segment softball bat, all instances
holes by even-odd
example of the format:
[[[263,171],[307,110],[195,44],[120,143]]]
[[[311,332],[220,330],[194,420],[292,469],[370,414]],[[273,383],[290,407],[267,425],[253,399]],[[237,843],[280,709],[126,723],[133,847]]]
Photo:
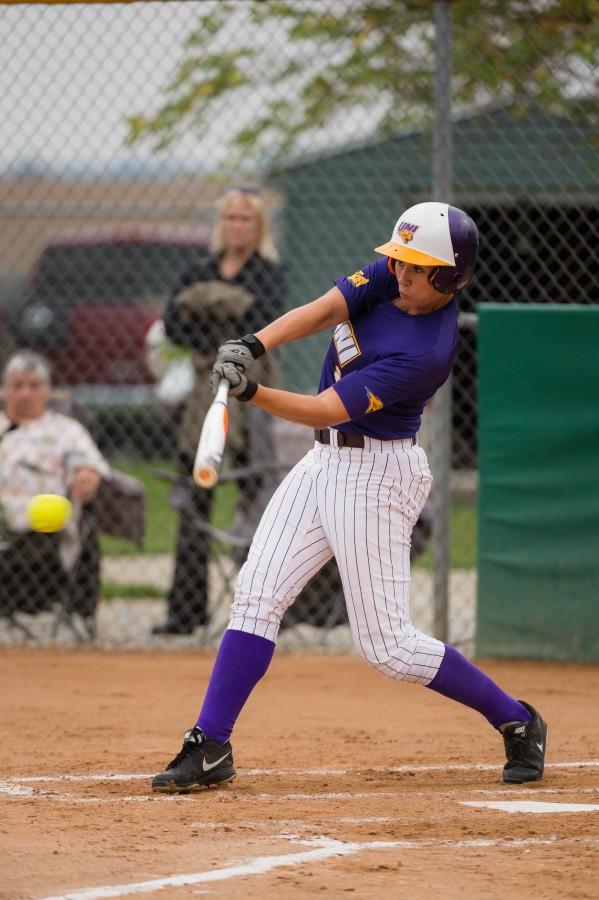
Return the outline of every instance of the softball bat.
[[[198,444],[193,470],[193,477],[196,484],[203,488],[212,488],[217,483],[222,463],[228,428],[228,401],[229,383],[223,378],[219,384],[217,392],[204,420]]]

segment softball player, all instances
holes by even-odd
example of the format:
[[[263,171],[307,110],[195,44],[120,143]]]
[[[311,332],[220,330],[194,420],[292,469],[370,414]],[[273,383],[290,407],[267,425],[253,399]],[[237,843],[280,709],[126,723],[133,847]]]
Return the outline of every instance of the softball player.
[[[291,471],[270,500],[238,578],[229,626],[223,637],[197,724],[185,734],[182,751],[152,782],[153,790],[165,792],[195,791],[235,778],[230,737],[239,712],[271,661],[282,615],[312,576],[334,555],[343,583],[351,630],[358,651],[370,665],[391,678],[419,683],[480,712],[503,736],[507,760],[503,772],[504,782],[521,783],[542,778],[548,726],[530,704],[513,699],[455,649],[417,630],[409,619],[410,534],[430,490],[432,480],[426,455],[416,439],[424,406],[447,379],[454,362],[458,338],[456,293],[471,282],[478,249],[477,226],[463,211],[443,203],[427,201],[402,213],[388,242],[376,248],[382,258],[337,281],[329,291],[311,303],[291,310],[256,334],[222,344],[213,371],[213,386],[226,377],[231,395],[278,416],[314,428],[315,446]],[[317,395],[302,395],[257,385],[247,374],[254,359],[275,347],[334,327]]]

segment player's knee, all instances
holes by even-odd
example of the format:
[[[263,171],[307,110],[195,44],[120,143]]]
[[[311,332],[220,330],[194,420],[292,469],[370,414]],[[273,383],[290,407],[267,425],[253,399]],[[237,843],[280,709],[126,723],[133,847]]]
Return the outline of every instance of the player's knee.
[[[289,604],[285,598],[279,598],[269,595],[263,593],[243,592],[236,591],[231,608],[232,613],[242,613],[249,616],[254,616],[258,618],[271,618],[274,620],[280,621]]]
[[[289,604],[286,598],[279,598],[263,593],[257,593],[253,591],[244,591],[237,588],[230,612],[229,627],[240,627],[244,630],[249,629],[250,623],[254,624],[254,633],[260,634],[272,640],[276,640],[283,616]]]
[[[415,664],[414,647],[407,641],[405,645],[398,644],[391,653],[382,647],[361,648],[361,654],[367,663],[380,674],[398,681],[404,681],[416,683],[426,683],[427,678],[421,667]]]

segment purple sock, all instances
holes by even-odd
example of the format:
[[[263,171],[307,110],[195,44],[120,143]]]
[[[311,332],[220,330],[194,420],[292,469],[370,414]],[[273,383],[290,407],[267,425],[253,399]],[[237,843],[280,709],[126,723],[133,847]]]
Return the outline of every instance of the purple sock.
[[[236,721],[251,692],[257,683],[265,674],[271,661],[275,648],[274,642],[249,633],[233,630],[227,630],[222,639],[211,675],[209,684],[196,725],[203,730],[209,739],[222,743],[229,739]]]
[[[427,687],[451,699],[461,703],[478,711],[496,728],[508,722],[530,722],[531,716],[527,709],[503,691],[486,675],[451,646],[446,645],[445,654],[440,667],[436,675]]]

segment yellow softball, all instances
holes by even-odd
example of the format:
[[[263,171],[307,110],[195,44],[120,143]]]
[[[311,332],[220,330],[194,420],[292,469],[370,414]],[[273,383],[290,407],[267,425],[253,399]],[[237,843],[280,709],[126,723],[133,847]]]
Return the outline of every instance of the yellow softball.
[[[27,516],[31,529],[37,532],[50,533],[62,530],[71,518],[72,506],[69,500],[65,496],[54,494],[38,494],[27,503]]]

